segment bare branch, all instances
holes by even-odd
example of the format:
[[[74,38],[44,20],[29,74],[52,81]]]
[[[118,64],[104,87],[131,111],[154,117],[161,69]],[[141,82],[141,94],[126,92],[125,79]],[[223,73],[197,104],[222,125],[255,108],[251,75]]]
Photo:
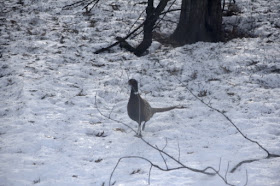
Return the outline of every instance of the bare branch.
[[[163,168],[153,163],[148,159],[143,157],[137,156],[128,156],[120,158],[112,172],[110,178],[110,183],[111,185],[111,180],[114,173],[117,167],[122,159],[132,158],[136,158],[144,160],[150,163],[149,175],[149,179],[148,181],[150,184],[150,178],[152,166],[160,170],[165,171],[169,171],[181,169],[187,169],[191,171],[208,175],[216,175],[220,177],[224,182],[224,183],[228,185],[233,185],[228,182],[227,177],[228,172],[229,168],[229,163],[224,177],[220,173],[221,160],[220,158],[219,169],[217,170],[210,166],[207,167],[203,169],[198,169],[187,166],[180,161],[180,158],[177,159],[163,150],[167,147],[167,138],[165,145],[162,150],[158,148],[158,147],[151,144],[142,137],[138,138],[140,139],[147,145],[154,149],[160,153],[167,168]],[[201,102],[208,107],[213,110],[223,115],[237,130],[244,138],[259,145],[268,155],[265,159],[277,157],[280,157],[279,155],[269,153],[268,151],[257,142],[246,137],[240,130],[232,121],[229,117],[224,114],[224,112],[217,109],[206,103],[201,99],[196,96],[186,85],[179,80],[192,95]],[[110,117],[111,112],[109,116],[107,116],[100,111],[97,104],[96,97],[95,95],[95,105],[98,112],[104,117],[108,119],[124,125],[132,130],[136,134],[137,132],[128,125],[122,122],[117,120]],[[164,155],[172,160],[179,165],[179,166],[171,168],[168,167]],[[254,159],[252,160],[246,160],[242,162],[241,162],[230,171],[231,172],[235,171],[238,167],[244,163],[248,163],[256,161],[258,161],[258,159]],[[248,182],[248,175],[246,170],[246,181],[245,186]],[[179,149],[179,144],[178,147]]]
[[[157,23],[154,27],[154,28],[158,26],[159,24],[164,18],[168,12],[170,12],[172,6],[175,4],[176,0],[174,0],[169,7],[167,11],[160,13],[160,15],[164,15],[162,17]],[[175,9],[174,8],[174,10],[175,10]]]
[[[177,167],[173,168],[165,169],[156,164],[155,164],[148,159],[143,157],[137,156],[124,156],[126,157],[121,157],[118,161],[113,170],[111,173],[109,181],[109,185],[111,185],[111,181],[114,173],[116,169],[121,161],[121,160],[126,159],[140,159],[145,161],[149,163],[151,167],[150,166],[149,172],[149,176],[152,168],[153,167],[154,167],[162,171],[172,171],[182,169],[184,169],[184,167]],[[149,179],[149,184],[150,182],[150,177]]]
[[[219,165],[218,173],[219,171],[220,173],[221,162],[222,158],[220,158]]]
[[[144,25],[144,23],[141,24],[126,36],[124,38],[118,37],[116,38],[118,41],[105,48],[102,48],[94,52],[96,54],[98,54],[108,50],[117,45],[123,42],[127,39],[132,35]]]
[[[178,161],[180,161],[180,146],[179,141],[177,141],[178,153]]]
[[[161,149],[163,150],[167,147],[168,143],[168,141],[166,137],[165,139],[165,146]]]
[[[149,173],[149,183],[150,181],[150,176],[151,168],[154,167],[160,170],[165,171],[171,171],[181,169],[187,169],[191,171],[195,172],[212,176],[217,175],[228,185],[233,185],[229,183],[228,182],[214,167],[209,166],[203,169],[198,169],[190,167],[185,165],[181,162],[166,152],[161,149],[158,148],[158,147],[151,144],[142,137],[139,137],[144,143],[172,160],[178,164],[179,165],[178,167],[170,168],[163,168],[153,163],[149,160],[146,158],[138,156],[126,156],[119,159],[110,176],[109,185],[111,185],[111,183],[112,177],[121,160],[124,159],[133,158],[135,159],[136,158],[144,160],[149,163],[151,165]],[[101,112],[99,108],[98,107],[96,99],[96,94],[95,96],[95,106],[98,112],[104,117],[108,119],[124,125],[129,128],[136,134],[138,133],[128,125],[122,122],[107,116]],[[212,170],[214,172],[208,172],[208,170]]]
[[[106,51],[115,46],[119,44],[124,48],[138,56],[142,55],[151,44],[152,42],[152,32],[154,28],[155,24],[162,12],[166,6],[169,0],[161,0],[156,8],[153,7],[153,0],[148,0],[148,5],[146,9],[146,13],[147,15],[145,21],[137,27],[134,31],[130,33],[124,38],[117,37],[118,41],[108,47],[97,50],[95,53],[96,54]],[[143,25],[144,36],[142,42],[135,48],[128,44],[125,40],[131,36],[133,34],[139,29],[142,27]],[[174,4],[176,0],[175,0],[169,8]],[[139,32],[142,33],[142,32],[143,31]]]
[[[84,6],[83,9],[85,9],[87,13],[91,11],[93,7],[94,8],[100,0],[81,0],[76,2],[75,2],[71,4],[67,5],[62,8],[62,10],[67,10],[73,8],[79,7],[80,6]],[[93,4],[91,8],[89,9],[88,9],[91,4]]]
[[[228,161],[227,168],[225,175],[225,179],[227,179],[227,176],[229,168],[229,163]]]
[[[251,139],[244,134],[237,126],[224,112],[219,110],[220,109],[215,108],[201,99],[190,90],[186,84],[181,81],[181,80],[177,78],[177,79],[190,93],[193,96],[202,103],[209,108],[213,110],[214,110],[219,113],[230,122],[233,127],[247,140],[258,145],[261,149],[267,153],[267,158],[271,158],[280,157],[280,155],[274,154],[272,154],[258,142],[254,140]]]
[[[66,10],[72,8],[73,7],[77,7],[83,5],[85,2],[85,0],[80,0],[82,1],[78,1],[71,4],[67,5],[63,7],[62,6],[62,10]]]
[[[245,160],[240,162],[235,166],[231,169],[230,173],[232,173],[239,167],[244,164],[249,163],[250,163],[264,159],[268,159],[266,158],[261,158],[259,159],[255,159]]]
[[[166,168],[167,170],[168,168],[168,166],[166,160],[163,156],[161,152],[159,152],[165,164]]]
[[[165,164],[167,169],[168,169],[168,166],[166,160],[162,154],[163,153],[159,152]],[[165,145],[162,149],[163,152],[164,150],[167,146],[168,142],[167,138],[165,138]],[[157,145],[156,147],[158,148]]]
[[[111,110],[108,117],[111,118],[111,115],[116,105],[114,105]]]
[[[246,169],[246,181],[244,185],[245,186],[248,184],[248,173]]]
[[[165,164],[166,168],[167,170],[168,168],[168,166],[166,160],[163,156],[161,152],[159,152]],[[156,145],[154,146],[158,148]],[[164,146],[163,150],[165,148]]]
[[[97,4],[100,0],[92,0],[82,9],[85,9],[87,13],[91,11]],[[88,7],[92,4],[93,4],[91,8],[89,10]]]
[[[141,17],[145,11],[145,8],[140,14],[134,23],[133,23],[128,32],[130,32],[132,28],[133,28],[136,23]]]
[[[118,120],[112,118],[108,116],[107,116],[101,112],[97,104],[96,94],[95,96],[95,106],[99,114],[108,119],[118,123],[122,124],[128,128],[131,129],[136,135],[136,131],[131,127],[125,123]]]
[[[151,164],[149,171],[148,184],[150,184],[150,180],[151,172],[153,166]]]
[[[162,12],[161,15],[164,15],[168,13],[177,11],[181,11],[181,9],[171,9],[171,5],[170,8],[166,11]]]
[[[152,148],[160,152],[168,157],[178,164],[185,168],[194,172],[196,172],[208,175],[214,175],[219,172],[215,170],[216,169],[212,167],[208,167],[204,169],[197,169],[190,167],[189,167],[185,165],[169,154],[164,151],[160,149],[155,146],[152,145],[143,138],[140,138],[143,142]],[[209,169],[214,171],[216,173],[208,172],[206,171],[209,170]]]

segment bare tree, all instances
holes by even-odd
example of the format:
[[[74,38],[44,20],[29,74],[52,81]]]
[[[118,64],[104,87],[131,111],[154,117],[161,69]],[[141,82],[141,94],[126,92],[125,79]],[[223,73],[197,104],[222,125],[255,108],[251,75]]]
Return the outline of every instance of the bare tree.
[[[222,15],[221,0],[198,0],[194,1],[190,0],[182,0],[181,9],[180,19],[176,29],[170,38],[172,43],[177,45],[181,45],[185,44],[192,43],[199,41],[216,42],[222,40]],[[141,56],[150,46],[152,42],[153,34],[153,30],[157,21],[159,20],[161,14],[165,14],[170,11],[163,12],[167,5],[170,0],[161,0],[158,5],[154,8],[154,0],[148,0],[146,11],[146,18],[144,22],[137,30],[143,27],[143,39],[141,43],[135,48],[128,43],[126,39],[130,37],[136,30],[133,31],[123,38],[117,37],[117,42],[109,46],[110,47],[103,48],[95,52],[96,53],[103,52],[118,44],[122,47],[133,53],[138,56]],[[174,1],[169,8],[173,5],[175,1]]]
[[[154,5],[154,0],[148,0],[136,4],[147,4],[146,11],[146,20],[138,26],[124,37],[120,37],[116,36],[116,42],[108,46],[95,51],[96,54],[106,51],[115,46],[119,45],[122,47],[138,56],[140,56],[151,46],[153,37],[153,32],[155,28],[167,13],[176,11],[180,11],[180,17],[176,29],[170,37],[164,40],[164,41],[177,46],[194,43],[199,41],[210,42],[216,42],[225,40],[222,28],[222,17],[226,2],[225,0],[181,0],[181,8],[171,9],[174,4],[175,4],[176,0],[160,0],[157,6]],[[79,0],[71,4],[67,5],[62,9],[71,9],[82,5],[87,14],[101,1],[99,0]],[[143,32],[143,40],[135,47],[130,45],[126,40],[133,37]],[[235,3],[235,0],[229,0],[228,6],[232,5],[232,1]],[[143,31],[137,33],[141,28]]]

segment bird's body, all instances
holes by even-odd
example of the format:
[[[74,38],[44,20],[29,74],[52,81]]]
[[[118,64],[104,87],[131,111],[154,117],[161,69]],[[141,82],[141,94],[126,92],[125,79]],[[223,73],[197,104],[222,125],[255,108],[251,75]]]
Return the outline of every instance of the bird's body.
[[[185,108],[176,106],[163,108],[152,108],[148,102],[144,99],[142,99],[138,92],[138,82],[134,79],[130,79],[129,81],[129,85],[131,85],[131,90],[130,97],[128,102],[127,107],[128,114],[130,118],[138,123],[138,127],[137,136],[141,137],[141,131],[144,130],[145,126],[145,123],[150,120],[150,119],[155,113],[159,112],[163,112],[171,110],[177,108]],[[142,129],[141,126],[142,122],[143,124]]]
[[[146,100],[142,99],[140,95],[139,94],[135,94],[132,91],[130,97],[127,107],[128,114],[131,119],[135,121],[136,121],[140,126],[142,122],[146,122],[150,120],[150,119],[154,114],[153,108],[150,105]],[[138,132],[139,134],[139,130],[138,128]],[[144,125],[143,126],[144,128]]]

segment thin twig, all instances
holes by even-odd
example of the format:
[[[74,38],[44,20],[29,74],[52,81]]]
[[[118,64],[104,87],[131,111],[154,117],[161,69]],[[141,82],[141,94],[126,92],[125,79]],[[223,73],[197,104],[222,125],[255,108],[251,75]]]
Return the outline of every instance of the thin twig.
[[[168,9],[168,10],[161,13],[161,15],[166,14],[171,12],[180,11],[183,9]]]
[[[134,23],[133,23],[128,32],[130,32],[132,28],[133,28],[136,23],[141,17],[145,11],[145,8],[140,14],[139,16]]]
[[[154,29],[158,26],[160,21],[163,21],[161,20],[166,21],[168,20],[164,20],[164,16],[168,13],[170,12],[182,10],[180,9],[170,9],[169,11],[169,9],[166,11],[161,13],[160,15],[164,15],[161,19],[154,27],[153,29]],[[135,34],[130,38],[133,39],[139,35],[143,32],[143,28],[141,31]],[[172,6],[168,7],[171,8],[171,7]],[[175,21],[174,23],[176,23]]]
[[[136,131],[131,127],[125,123],[120,121],[107,116],[101,112],[97,104],[97,99],[95,94],[95,106],[99,114],[104,117],[115,122],[122,124],[128,128],[131,129],[136,135]]]
[[[177,0],[174,0],[169,7],[167,11],[164,12],[166,13],[161,13],[160,15],[164,14],[163,15],[161,19],[160,19],[154,27],[155,28],[156,28],[166,15],[169,11],[176,1]]]
[[[111,115],[116,105],[114,105],[111,110],[108,117],[111,118]]]
[[[166,160],[163,156],[161,152],[159,152],[165,164],[166,168],[167,170],[168,168],[167,161]]]
[[[165,139],[165,146],[161,149],[163,150],[167,147],[168,143],[168,141],[166,137]]]
[[[149,175],[148,179],[148,183],[150,186],[150,181],[151,171],[153,166],[151,165],[150,167],[148,177]]]
[[[178,154],[178,161],[180,161],[180,145],[178,140],[177,140]]]
[[[80,0],[82,1],[78,1],[68,5],[66,5],[63,7],[62,8],[63,10],[68,9],[72,7],[77,7],[85,3],[85,0]]]
[[[121,43],[122,42],[123,42],[132,35],[144,25],[144,23],[141,24],[130,33],[126,36],[123,38],[118,37],[118,41],[105,48],[102,48],[94,52],[95,54],[99,54],[100,53],[110,49],[111,48]]]
[[[167,170],[168,168],[168,166],[166,160],[163,156],[161,152],[159,152],[161,156],[161,157],[163,160],[165,164],[166,168]],[[155,146],[158,148],[156,144]]]
[[[95,7],[100,0],[93,0],[87,4],[83,9],[85,9],[86,10],[86,12],[90,12]],[[88,11],[88,8],[91,4],[93,4],[92,6]],[[94,3],[94,4],[93,3]]]
[[[213,172],[217,172],[214,168],[210,167],[208,167],[204,169],[197,169],[190,167],[189,167],[185,165],[181,162],[179,161],[175,158],[169,154],[164,151],[160,149],[155,146],[152,145],[147,141],[143,138],[140,138],[143,142],[152,148],[162,153],[174,161],[178,164],[185,168],[190,170],[194,172],[202,173],[208,175],[215,175],[215,173],[207,172],[208,169],[211,169],[215,171]]]
[[[167,11],[161,13],[159,14],[164,16],[163,17],[158,21],[156,25],[155,24],[153,28],[154,30],[157,26],[158,28],[159,23],[163,20],[164,20],[164,17],[165,17],[167,13],[174,11],[182,10],[180,9],[171,9],[171,8],[176,1],[177,0],[174,0],[169,7]],[[143,28],[141,31],[133,35],[131,39],[135,38],[136,37],[142,33],[143,32]]]
[[[222,158],[220,156],[219,167],[218,172],[220,172],[221,162]]]
[[[142,33],[143,33],[143,28],[137,33],[135,33],[132,37],[131,35],[131,39],[134,39],[135,38]]]
[[[125,42],[126,38],[127,39],[143,26],[145,23],[145,21],[142,23],[135,29],[125,37],[123,38],[117,37],[117,39],[118,41],[105,48],[102,48],[94,52],[96,54],[98,54],[102,52],[106,51],[115,46],[121,43]],[[151,15],[153,17],[155,17],[153,19],[157,18],[161,13],[160,11],[166,2],[164,1],[160,1],[159,5],[157,7],[154,12],[156,13]],[[171,3],[173,4],[169,7],[170,10],[170,7],[174,4],[176,0],[173,0],[175,1]],[[147,17],[146,20],[149,20],[150,18],[151,17]],[[132,46],[128,47],[131,48],[131,47]]]
[[[155,164],[148,159],[140,156],[127,156],[123,157],[119,158],[119,159],[112,172],[111,173],[109,181],[109,185],[111,185],[111,181],[115,171],[121,161],[121,160],[126,159],[139,159],[143,160],[147,162],[151,165],[150,169],[151,171],[151,167],[154,167],[162,171],[172,171],[186,168],[184,167],[177,167],[173,168],[165,169],[156,164]],[[150,170],[149,173],[150,175]]]
[[[62,10],[66,10],[72,8],[72,7],[74,8],[76,7],[85,5],[82,10],[85,9],[87,13],[91,11],[97,4],[100,0],[81,0],[76,2],[75,2],[71,4],[67,5],[63,7],[62,6]],[[88,7],[92,4],[93,4],[91,8],[88,11]]]
[[[225,179],[227,179],[227,176],[229,168],[229,163],[228,161],[227,168],[225,175]]]
[[[248,173],[246,168],[246,181],[244,185],[245,186],[248,184]]]
[[[160,151],[160,154],[165,164],[167,169],[168,169],[167,161],[166,160]],[[166,137],[165,140],[165,145],[162,149],[163,152],[164,150],[167,146],[168,145],[168,141]],[[157,145],[156,147],[158,148]]]

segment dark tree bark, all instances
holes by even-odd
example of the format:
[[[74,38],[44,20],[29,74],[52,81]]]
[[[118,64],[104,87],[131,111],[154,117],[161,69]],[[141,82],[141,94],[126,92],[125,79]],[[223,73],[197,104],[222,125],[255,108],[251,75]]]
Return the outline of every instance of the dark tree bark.
[[[221,0],[182,0],[180,19],[176,29],[172,35],[171,34],[171,39],[175,41],[176,43],[180,45],[194,43],[199,41],[214,42],[220,41],[222,38],[222,19]]]
[[[154,6],[154,0],[148,0],[148,5],[146,9],[146,19],[144,23],[143,30],[144,34],[142,42],[135,48],[134,48],[125,41],[121,42],[121,47],[125,48],[129,51],[134,53],[135,55],[140,56],[151,46],[153,34],[152,34],[154,27],[154,26],[160,15],[166,6],[169,0],[161,0],[157,7],[155,9]]]
[[[154,0],[148,0],[148,5],[146,9],[146,20],[145,20],[143,29],[144,33],[143,40],[134,51],[135,55],[139,56],[143,53],[144,53],[147,48],[149,48],[152,42],[152,36],[153,26],[154,26],[156,21],[155,17]]]
[[[180,19],[176,29],[170,38],[172,44],[181,45],[193,43],[200,41],[213,42],[221,41],[223,39],[222,32],[222,15],[221,0],[182,0]],[[154,0],[148,0],[148,4],[146,10],[146,20],[137,29],[130,33],[124,38],[118,37],[116,38],[118,41],[110,46],[96,51],[95,53],[100,53],[106,51],[115,46],[119,44],[122,47],[140,57],[150,46],[152,42],[153,34],[153,30],[157,20],[167,5],[170,0],[160,0],[160,1],[156,8],[154,8]],[[143,26],[144,37],[142,41],[136,48],[130,45],[126,40],[128,38],[140,28]]]

